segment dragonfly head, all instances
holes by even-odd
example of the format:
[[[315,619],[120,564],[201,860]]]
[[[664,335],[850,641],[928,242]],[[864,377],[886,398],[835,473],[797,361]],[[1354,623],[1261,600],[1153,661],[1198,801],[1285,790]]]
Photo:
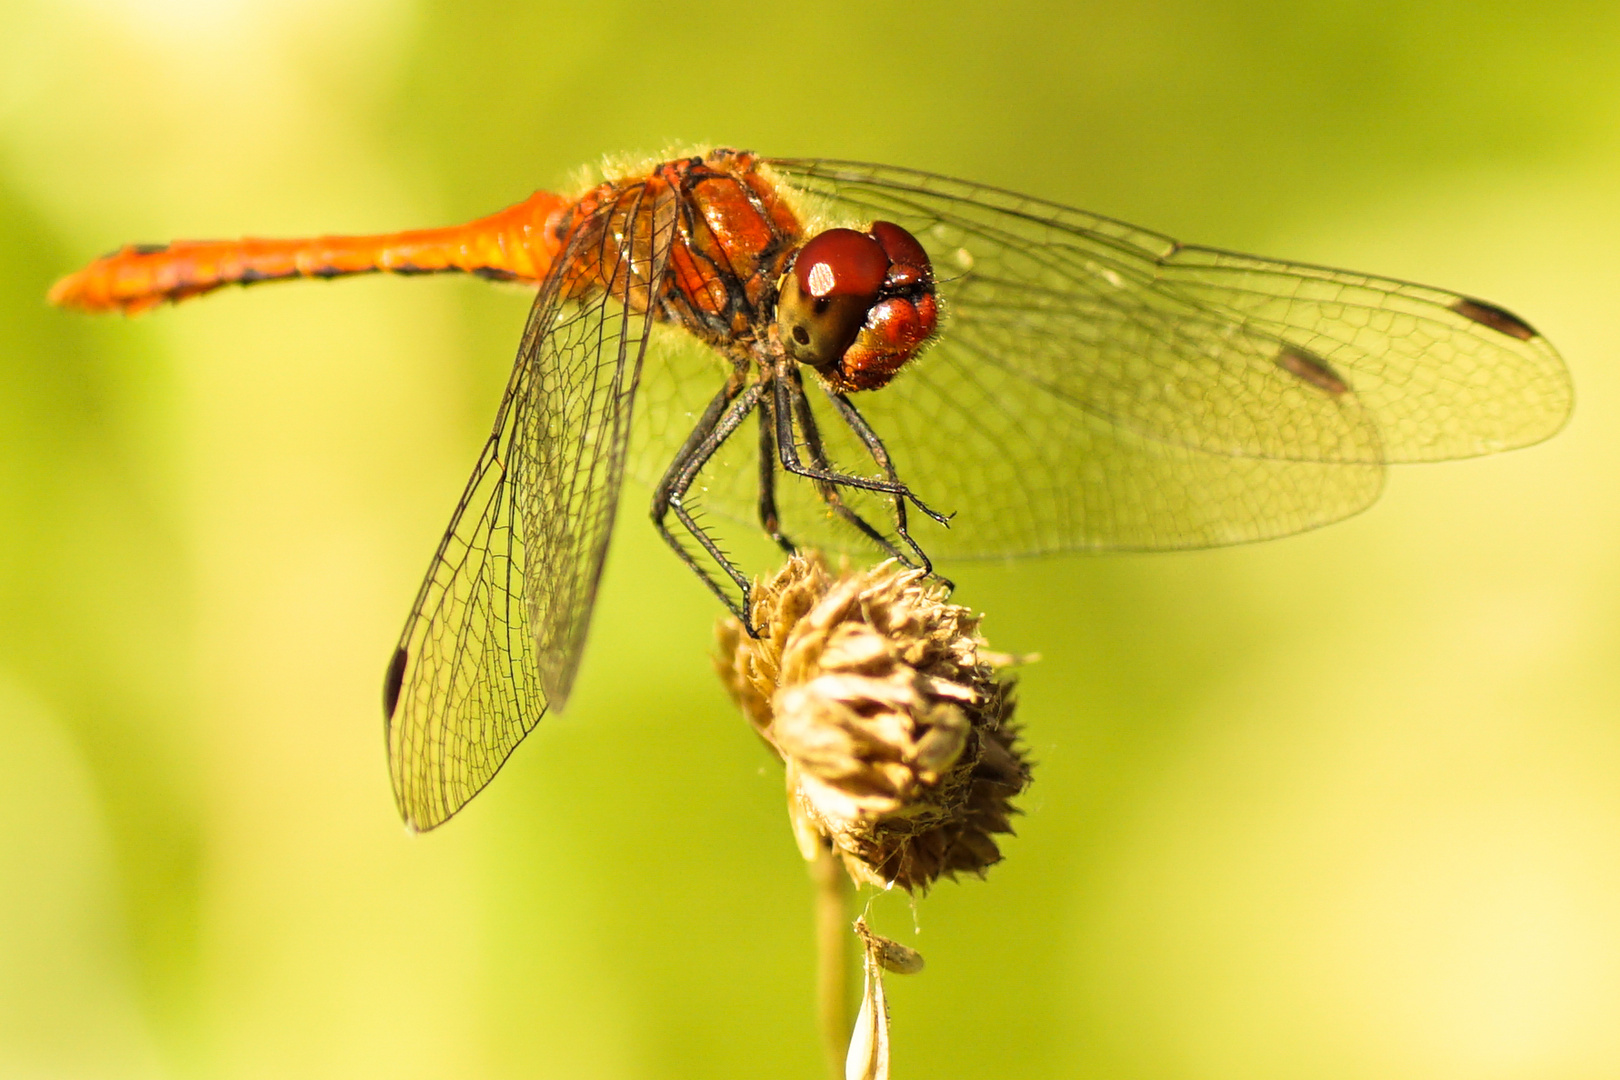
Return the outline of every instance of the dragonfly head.
[[[792,358],[813,368],[838,391],[873,390],[886,385],[921,348],[937,328],[938,311],[931,264],[925,249],[907,230],[891,222],[877,221],[865,232],[843,228],[828,229],[811,238],[795,255],[778,287],[777,323],[784,348]]]

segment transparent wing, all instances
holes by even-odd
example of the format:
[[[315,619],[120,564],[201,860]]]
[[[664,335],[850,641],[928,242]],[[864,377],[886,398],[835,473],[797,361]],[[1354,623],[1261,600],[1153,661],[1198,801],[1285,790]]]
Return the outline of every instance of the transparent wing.
[[[1220,455],[1149,437],[1051,395],[1023,394],[1016,375],[945,351],[898,396],[867,395],[859,404],[868,422],[884,439],[901,475],[928,504],[953,515],[948,530],[912,513],[911,533],[931,556],[945,559],[1030,554],[1071,550],[1174,550],[1236,544],[1292,534],[1348,517],[1374,502],[1382,490],[1384,469],[1376,464],[1334,464]],[[863,545],[813,500],[813,493],[793,484],[791,499],[781,498],[784,527],[796,540],[845,548]],[[819,426],[839,467],[870,472],[869,457],[825,406],[817,409]],[[885,498],[848,491],[844,497],[871,523],[887,530],[893,512]]]
[[[1381,465],[1308,463],[1216,455],[1144,437],[1050,394],[1026,394],[1003,369],[961,362],[954,351],[935,349],[927,367],[907,375],[905,383],[855,398],[863,414],[885,440],[901,474],[927,502],[956,514],[948,530],[912,513],[912,534],[933,557],[968,558],[1091,548],[1161,550],[1224,545],[1286,535],[1349,516],[1377,499],[1385,474]],[[644,391],[639,397],[632,471],[647,484],[654,483],[724,376],[723,361],[689,337],[670,335],[644,373]],[[723,515],[757,531],[758,453],[756,420],[721,447],[688,498],[688,507]],[[830,513],[810,484],[777,472],[776,493],[783,530],[795,543],[829,550],[881,554],[876,546]],[[813,410],[831,462],[845,472],[876,475],[872,460],[814,387],[808,390]],[[892,530],[892,504],[884,497],[845,488],[841,497],[902,549]]]
[[[1567,371],[1547,341],[1507,312],[1459,294],[1373,276],[1180,245],[1172,239],[1080,211],[975,184],[890,167],[836,162],[779,161],[773,164],[812,199],[858,219],[887,217],[911,228],[932,252],[952,319],[946,340],[967,338],[1026,380],[1152,437],[1222,453],[1317,461],[1413,462],[1472,456],[1535,443],[1555,432],[1569,415],[1572,397]],[[1370,430],[1343,421],[1347,408],[1366,414]]]
[[[576,672],[613,523],[639,370],[649,337],[650,303],[662,280],[675,220],[667,194],[656,198],[638,186],[579,226],[536,299],[492,433],[427,574],[389,670],[385,688],[389,761],[397,803],[408,825],[423,831],[444,822],[487,784],[548,707],[563,707]]]
[[[948,536],[917,530],[925,548],[942,555],[994,555],[1077,549],[1199,547],[1282,535],[1343,518],[1377,498],[1383,464],[1466,456],[1535,443],[1559,429],[1572,407],[1568,373],[1548,343],[1516,317],[1478,300],[1403,282],[1180,245],[1166,237],[1040,200],[909,170],[855,163],[779,160],[772,165],[801,203],[801,213],[823,225],[893,219],[919,236],[934,258],[946,318],[938,341],[891,386],[853,399],[887,443],[905,480],[937,509],[958,513]],[[799,511],[783,515],[802,534],[849,546],[812,500],[784,493]],[[871,473],[870,462],[846,436],[829,434],[845,466]],[[710,505],[746,514],[746,503],[717,488]],[[878,519],[885,512],[876,500],[856,498]],[[840,428],[829,416],[823,434]]]

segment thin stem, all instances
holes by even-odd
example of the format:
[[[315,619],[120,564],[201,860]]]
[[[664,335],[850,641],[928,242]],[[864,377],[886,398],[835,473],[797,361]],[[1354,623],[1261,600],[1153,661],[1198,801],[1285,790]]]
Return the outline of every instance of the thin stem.
[[[850,1036],[849,981],[848,962],[851,938],[847,902],[850,889],[848,880],[830,846],[822,842],[818,847],[817,858],[809,865],[816,888],[816,933],[818,952],[817,990],[819,1022],[829,1075],[834,1080],[844,1080],[847,1045]]]

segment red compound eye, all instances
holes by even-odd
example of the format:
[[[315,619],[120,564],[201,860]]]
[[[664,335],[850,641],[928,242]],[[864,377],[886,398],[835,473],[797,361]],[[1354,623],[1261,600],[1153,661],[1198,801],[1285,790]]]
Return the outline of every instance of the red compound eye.
[[[937,321],[931,265],[924,247],[898,224],[878,220],[868,234],[845,228],[828,229],[809,240],[797,254],[792,270],[781,282],[777,305],[777,322],[783,347],[791,357],[816,369],[829,384],[842,391],[875,389],[888,383],[933,334]]]
[[[926,277],[931,271],[931,264],[926,251],[910,232],[898,225],[887,221],[875,221],[871,228],[871,236],[881,247],[891,262],[897,266],[913,268]]]
[[[802,294],[816,299],[841,296],[860,296],[875,297],[889,269],[890,259],[881,244],[871,236],[851,229],[837,228],[824,231],[805,244],[796,261],[794,271]]]

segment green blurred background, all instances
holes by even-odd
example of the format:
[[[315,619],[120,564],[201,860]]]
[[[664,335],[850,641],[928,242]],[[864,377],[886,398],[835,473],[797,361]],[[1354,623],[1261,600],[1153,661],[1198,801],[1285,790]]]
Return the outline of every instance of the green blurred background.
[[[1443,284],[1512,307],[1562,349],[1578,385],[1577,419],[1551,444],[1495,459],[1398,471],[1373,511],[1327,531],[1247,549],[952,568],[998,648],[1044,654],[1023,680],[1023,715],[1040,769],[1006,864],[916,904],[881,898],[876,924],[926,953],[927,974],[891,983],[897,1076],[1044,1078],[1587,1078],[1620,1076],[1620,707],[1620,9],[1609,3],[960,3],[948,5],[524,4],[494,0],[2,0],[0,31],[0,1077],[817,1077],[808,881],[786,829],[778,775],[708,669],[715,604],[644,526],[643,493],[632,490],[570,712],[546,719],[490,790],[440,833],[406,837],[389,797],[378,707],[382,666],[491,417],[528,305],[522,292],[451,278],[304,283],[229,293],[132,321],[79,318],[43,305],[52,278],[127,240],[397,229],[478,217],[609,154],[708,139],[769,152],[886,160],[1019,188],[1207,243]]]

